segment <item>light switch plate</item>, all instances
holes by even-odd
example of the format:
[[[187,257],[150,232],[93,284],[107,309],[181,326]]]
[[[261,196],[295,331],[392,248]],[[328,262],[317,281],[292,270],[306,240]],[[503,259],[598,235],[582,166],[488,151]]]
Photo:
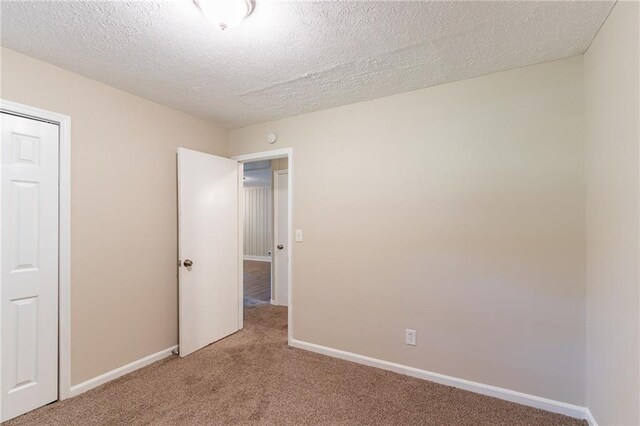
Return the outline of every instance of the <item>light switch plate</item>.
[[[298,242],[302,242],[303,240],[303,236],[302,229],[296,229],[295,232],[295,241]]]

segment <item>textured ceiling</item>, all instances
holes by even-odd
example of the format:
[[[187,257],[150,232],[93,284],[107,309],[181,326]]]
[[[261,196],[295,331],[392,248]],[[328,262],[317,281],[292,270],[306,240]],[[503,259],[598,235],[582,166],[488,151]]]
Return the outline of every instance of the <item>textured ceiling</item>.
[[[562,58],[584,52],[614,4],[609,1],[538,2],[510,1],[497,2],[307,1],[290,2],[257,0],[253,14],[239,27],[223,31],[206,21],[191,0],[122,2],[118,1],[12,1],[2,0],[2,45],[152,100],[232,128],[375,98],[493,72]]]

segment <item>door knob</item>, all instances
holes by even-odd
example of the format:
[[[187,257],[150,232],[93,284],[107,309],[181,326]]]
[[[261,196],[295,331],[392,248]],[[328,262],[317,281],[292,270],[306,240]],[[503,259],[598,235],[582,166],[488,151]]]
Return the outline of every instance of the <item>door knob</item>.
[[[280,250],[281,250],[285,247],[281,244],[280,244],[276,246],[278,247],[277,248]]]
[[[190,267],[194,264],[193,263],[190,259],[185,259],[183,263],[184,266],[186,267]]]

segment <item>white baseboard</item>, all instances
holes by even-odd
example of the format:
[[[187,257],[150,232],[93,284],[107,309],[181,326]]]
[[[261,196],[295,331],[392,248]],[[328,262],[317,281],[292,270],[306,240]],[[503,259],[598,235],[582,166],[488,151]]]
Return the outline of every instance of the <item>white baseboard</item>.
[[[591,412],[587,407],[586,410],[586,415],[584,419],[585,421],[586,419],[589,425],[590,426],[598,426],[598,424],[596,420]]]
[[[244,255],[243,258],[245,260],[256,261],[271,262],[271,257],[267,256],[258,256]]]
[[[509,401],[536,408],[588,421],[589,426],[598,426],[597,422],[588,408],[549,399],[507,389],[462,379],[387,361],[302,341],[295,339],[290,339],[290,345],[300,349],[307,350],[325,355],[414,377]],[[70,397],[76,396],[98,386],[172,355],[177,346],[173,346],[86,381],[77,385],[71,386]]]
[[[405,375],[438,383],[489,396],[548,411],[588,421],[590,425],[597,426],[588,408],[536,396],[520,392],[445,375],[416,368],[327,347],[294,339],[290,340],[290,345],[294,347],[349,361],[390,371]]]
[[[172,351],[176,349],[178,346],[173,346],[130,363],[76,385],[71,386],[70,397],[76,396],[98,386],[146,366],[152,363],[172,355]]]

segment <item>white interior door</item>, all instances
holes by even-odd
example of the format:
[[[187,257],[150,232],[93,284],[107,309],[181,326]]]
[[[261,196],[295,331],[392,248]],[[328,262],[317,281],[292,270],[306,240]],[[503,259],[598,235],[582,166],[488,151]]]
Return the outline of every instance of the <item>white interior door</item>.
[[[58,351],[58,173],[59,132],[57,125],[2,113],[2,128],[1,245],[1,336],[1,416],[4,421],[51,402],[57,399]]]
[[[288,217],[288,172],[280,170],[274,172],[275,210],[275,241],[276,247],[275,252],[274,278],[275,284],[275,300],[277,305],[288,306],[288,274],[289,252],[288,244],[289,240]]]
[[[179,251],[181,265],[179,269],[179,352],[182,357],[239,330],[239,250],[238,163],[233,160],[186,149],[178,148]]]

